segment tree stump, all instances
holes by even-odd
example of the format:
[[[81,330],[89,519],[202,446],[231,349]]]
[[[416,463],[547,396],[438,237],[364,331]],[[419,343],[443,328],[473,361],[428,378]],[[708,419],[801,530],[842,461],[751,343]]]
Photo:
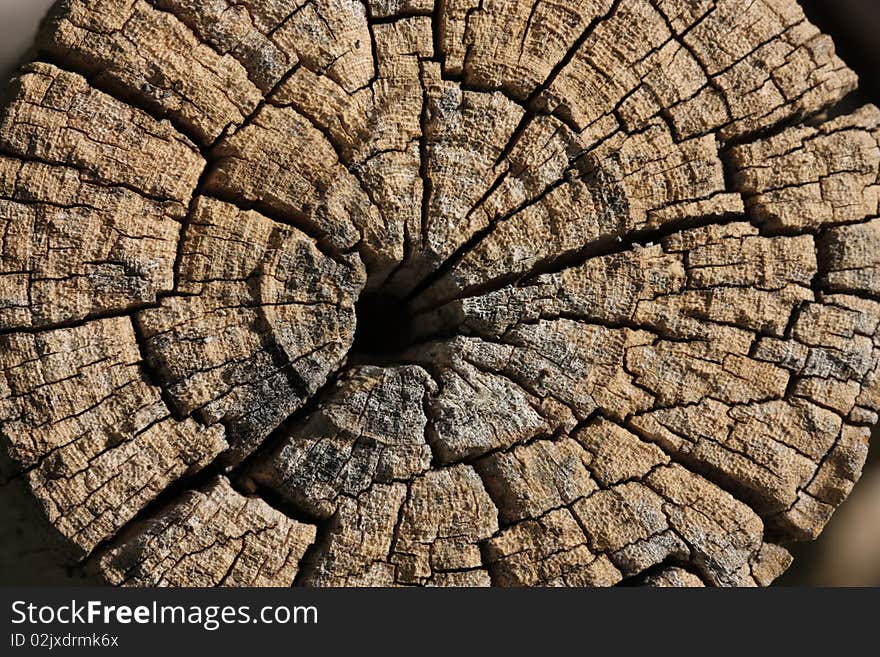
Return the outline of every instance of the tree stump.
[[[0,128],[0,414],[3,444],[14,469],[85,565],[116,585],[766,585],[789,566],[788,542],[815,538],[858,478],[880,405],[880,146],[880,110],[850,102],[858,81],[793,0],[62,0],[44,24],[33,57],[14,80]]]

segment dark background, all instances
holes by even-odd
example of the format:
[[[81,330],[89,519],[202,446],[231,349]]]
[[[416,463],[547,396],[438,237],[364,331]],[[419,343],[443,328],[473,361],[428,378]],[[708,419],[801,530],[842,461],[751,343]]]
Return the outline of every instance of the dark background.
[[[817,542],[795,546],[795,564],[777,583],[782,584],[819,585],[880,585],[880,434],[875,430],[871,455],[861,482]],[[63,545],[40,518],[33,501],[18,481],[0,485],[0,584],[63,583],[82,581],[81,577],[56,566],[65,555]],[[833,37],[839,54],[861,77],[861,90],[852,98],[857,105],[870,102],[880,105],[880,0],[802,0],[801,4],[811,21]],[[6,80],[24,56],[33,39],[38,22],[53,0],[0,0],[0,84]]]

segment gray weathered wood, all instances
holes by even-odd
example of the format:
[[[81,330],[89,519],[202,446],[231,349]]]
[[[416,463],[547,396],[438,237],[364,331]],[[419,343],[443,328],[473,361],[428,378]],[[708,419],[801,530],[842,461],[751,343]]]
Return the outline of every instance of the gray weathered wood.
[[[767,585],[791,563],[785,544],[816,537],[859,478],[880,399],[880,110],[839,103],[858,81],[794,0],[445,0],[68,0],[57,4],[39,36],[35,57],[16,77],[0,125],[0,427],[2,447],[50,521],[91,569],[111,583],[133,585],[613,585],[625,580],[657,586]],[[388,325],[386,354],[370,353],[359,340],[358,325],[388,321],[365,310],[375,294],[396,298],[410,324],[401,345]]]

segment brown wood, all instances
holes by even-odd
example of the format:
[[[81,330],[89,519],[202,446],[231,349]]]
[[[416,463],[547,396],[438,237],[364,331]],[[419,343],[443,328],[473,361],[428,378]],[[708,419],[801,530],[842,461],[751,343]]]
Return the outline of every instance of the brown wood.
[[[16,76],[0,126],[0,433],[14,470],[89,570],[118,585],[613,585],[623,581],[660,586],[767,585],[790,564],[786,543],[814,538],[856,483],[880,405],[880,110],[841,103],[858,80],[793,0],[364,0],[67,0],[56,5],[39,38],[34,59]]]

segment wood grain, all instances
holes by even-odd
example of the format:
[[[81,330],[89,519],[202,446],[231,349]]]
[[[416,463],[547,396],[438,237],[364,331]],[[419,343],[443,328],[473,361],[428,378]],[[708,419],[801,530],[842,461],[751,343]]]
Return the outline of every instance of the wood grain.
[[[95,0],[58,2],[38,39],[34,58],[15,78],[0,127],[0,439],[15,471],[86,569],[117,585],[507,586],[586,585],[766,586],[790,565],[787,543],[815,538],[858,480],[880,404],[880,110],[870,105],[850,111],[842,101],[858,86],[856,78],[794,0],[445,0]],[[388,303],[398,308],[384,350],[359,341],[365,325],[380,344]]]

